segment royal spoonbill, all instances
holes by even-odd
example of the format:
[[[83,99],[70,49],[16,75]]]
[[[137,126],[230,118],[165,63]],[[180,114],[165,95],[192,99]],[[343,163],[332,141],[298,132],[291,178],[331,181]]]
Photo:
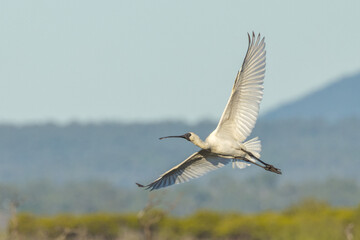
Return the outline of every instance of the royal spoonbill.
[[[159,138],[183,138],[198,146],[201,150],[193,154],[181,163],[163,174],[154,181],[147,185],[135,183],[140,187],[153,190],[188,181],[191,179],[199,177],[210,171],[217,169],[231,162],[233,166],[241,169],[253,164],[275,173],[281,174],[281,170],[271,165],[260,160],[261,142],[257,137],[245,141],[250,134],[256,122],[259,110],[259,105],[263,95],[263,82],[265,74],[266,57],[265,44],[265,39],[260,37],[260,34],[256,37],[253,31],[252,36],[248,34],[249,42],[248,49],[241,68],[238,72],[228,102],[217,126],[215,130],[207,137],[205,141],[201,140],[199,136],[192,132],[187,133],[179,136],[170,136]]]

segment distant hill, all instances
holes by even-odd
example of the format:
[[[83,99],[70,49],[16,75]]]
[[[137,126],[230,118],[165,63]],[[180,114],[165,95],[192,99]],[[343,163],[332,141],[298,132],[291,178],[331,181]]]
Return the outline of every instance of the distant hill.
[[[217,125],[213,122],[202,122],[195,125],[190,125],[179,122],[162,122],[149,124],[128,124],[114,123],[92,124],[71,124],[64,126],[50,124],[22,126],[0,125],[0,183],[24,183],[34,180],[48,179],[53,182],[82,181],[93,179],[105,180],[120,186],[133,188],[136,182],[145,183],[153,180],[165,171],[178,164],[198,148],[185,140],[175,139],[158,140],[161,136],[181,134],[191,131],[198,133],[204,139]],[[283,173],[281,179],[285,181],[302,181],[315,178],[322,179],[331,176],[351,178],[360,180],[357,167],[360,153],[358,142],[360,135],[360,118],[343,120],[331,123],[321,120],[290,120],[268,121],[260,120],[254,129],[253,136],[259,136],[262,142],[262,159],[282,169]],[[239,180],[258,173],[270,174],[255,166],[245,170],[234,170],[229,166],[210,175],[224,174],[234,176]],[[188,184],[197,184],[202,181],[194,181]],[[210,177],[203,177],[204,181],[210,180]]]
[[[360,96],[359,92],[360,86],[360,73],[354,75],[342,78],[335,82],[298,100],[286,104],[263,116],[264,119],[274,120],[275,119],[288,119],[299,118],[306,119],[321,118],[329,120],[337,120],[343,118],[360,117]]]

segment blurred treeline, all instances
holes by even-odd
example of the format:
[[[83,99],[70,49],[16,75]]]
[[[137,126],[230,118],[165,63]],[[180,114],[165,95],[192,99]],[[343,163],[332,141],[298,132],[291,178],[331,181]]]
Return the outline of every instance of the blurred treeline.
[[[52,124],[26,125],[22,126],[12,125],[0,125],[0,183],[26,183],[32,180],[44,180],[56,183],[70,181],[82,181],[98,179],[104,180],[126,188],[132,188],[137,181],[146,182],[153,180],[165,171],[182,161],[198,149],[183,139],[168,139],[160,141],[159,137],[168,135],[181,134],[191,131],[198,133],[204,139],[216,126],[215,122],[204,121],[193,125],[180,122],[138,123],[114,123],[84,124],[74,123],[63,125]],[[309,179],[317,179],[322,180],[334,176],[340,178],[352,178],[360,182],[357,165],[360,152],[358,141],[360,137],[360,118],[349,118],[333,122],[322,119],[303,120],[299,119],[279,120],[259,120],[251,137],[259,136],[262,141],[262,159],[282,169],[284,181],[305,181]],[[224,175],[231,175],[239,179],[243,179],[255,173],[260,173],[261,169],[252,167],[245,170],[228,171]]]
[[[280,211],[269,211],[253,214],[244,214],[230,211],[220,212],[204,210],[200,210],[190,215],[182,217],[175,217],[167,211],[157,209],[155,205],[150,205],[138,214],[126,214],[100,213],[81,215],[64,214],[51,216],[44,216],[22,213],[14,216],[7,231],[8,239],[88,239],[106,240],[119,239],[209,239],[235,239],[254,240],[258,239],[295,240],[320,240],[339,239],[353,240],[360,239],[360,206],[352,208],[334,208],[325,202],[308,199]]]
[[[334,206],[356,206],[360,199],[360,184],[352,180],[334,178],[321,181],[304,181],[303,183],[291,182],[285,183],[278,180],[282,177],[265,172],[239,181],[230,176],[215,175],[209,176],[208,185],[203,182],[198,182],[174,186],[167,189],[151,192],[149,196],[160,196],[166,202],[173,202],[178,201],[177,206],[172,212],[177,215],[186,215],[202,208],[224,211],[256,212],[270,209],[281,210],[296,202],[300,199],[311,197],[328,202]],[[16,200],[19,205],[19,210],[39,214],[76,213],[89,213],[101,211],[112,212],[130,212],[137,211],[145,206],[149,195],[148,191],[137,188],[134,183],[134,189],[126,189],[107,182],[98,181],[72,182],[61,184],[56,184],[43,181],[25,184],[21,186],[15,186],[0,184],[0,201],[4,207],[10,202]]]

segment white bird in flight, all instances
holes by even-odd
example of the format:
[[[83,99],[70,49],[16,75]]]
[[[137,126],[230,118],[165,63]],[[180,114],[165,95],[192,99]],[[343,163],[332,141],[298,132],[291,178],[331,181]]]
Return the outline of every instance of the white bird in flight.
[[[188,181],[194,178],[198,178],[208,172],[222,167],[231,162],[233,163],[233,167],[237,167],[241,169],[252,164],[256,165],[274,173],[281,174],[281,170],[271,165],[260,160],[261,141],[256,137],[244,142],[251,132],[256,122],[259,110],[259,105],[262,99],[263,93],[263,82],[265,74],[266,55],[264,38],[261,38],[259,33],[256,39],[254,32],[251,38],[248,33],[249,40],[249,44],[247,52],[241,68],[238,72],[232,90],[230,97],[216,129],[203,142],[196,133],[190,132],[180,136],[170,136],[159,138],[183,138],[198,146],[201,150],[193,154],[181,163],[163,174],[154,181],[147,185],[135,183],[140,187],[153,190]]]

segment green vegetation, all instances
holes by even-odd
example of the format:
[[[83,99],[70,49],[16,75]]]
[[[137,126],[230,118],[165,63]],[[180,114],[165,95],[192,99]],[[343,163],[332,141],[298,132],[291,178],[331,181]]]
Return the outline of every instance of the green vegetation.
[[[269,211],[253,214],[244,214],[232,212],[220,212],[201,210],[191,215],[184,217],[175,217],[161,210],[150,208],[139,214],[113,214],[101,213],[82,215],[68,215],[40,216],[24,213],[19,214],[9,227],[9,235],[15,235],[20,239],[61,239],[86,239],[145,239],[197,239],[238,239],[253,240],[257,239],[280,240],[315,240],[344,239],[353,240],[360,239],[360,206],[356,208],[334,208],[324,202],[307,199],[280,212]]]
[[[10,233],[16,231],[22,236],[35,237],[39,235],[39,233],[49,238],[56,238],[63,234],[76,233],[84,230],[89,237],[97,237],[99,236],[105,239],[114,239],[119,235],[120,231],[119,225],[127,229],[137,229],[138,227],[137,219],[135,215],[117,215],[113,214],[95,213],[97,214],[82,215],[84,216],[66,215],[62,214],[51,217],[39,217],[29,214],[19,214],[17,217],[17,224],[16,228],[12,225],[9,226]]]

